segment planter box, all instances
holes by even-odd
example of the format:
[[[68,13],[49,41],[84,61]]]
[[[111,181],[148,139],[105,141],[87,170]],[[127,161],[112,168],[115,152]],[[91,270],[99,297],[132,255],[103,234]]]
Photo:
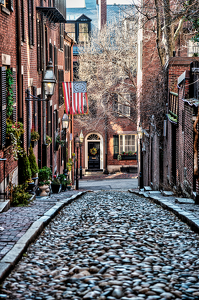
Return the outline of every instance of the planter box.
[[[122,160],[137,160],[137,155],[120,155],[122,156]]]

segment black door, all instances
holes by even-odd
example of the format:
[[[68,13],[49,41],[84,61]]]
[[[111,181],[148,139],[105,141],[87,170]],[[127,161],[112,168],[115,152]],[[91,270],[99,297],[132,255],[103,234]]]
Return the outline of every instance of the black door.
[[[88,142],[88,169],[91,170],[99,170],[100,168],[100,142]]]

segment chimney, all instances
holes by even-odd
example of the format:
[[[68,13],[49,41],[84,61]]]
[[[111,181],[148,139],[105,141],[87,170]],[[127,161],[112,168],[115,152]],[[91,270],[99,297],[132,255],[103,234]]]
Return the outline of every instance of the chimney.
[[[99,30],[101,30],[106,23],[107,19],[107,9],[106,0],[99,0]]]

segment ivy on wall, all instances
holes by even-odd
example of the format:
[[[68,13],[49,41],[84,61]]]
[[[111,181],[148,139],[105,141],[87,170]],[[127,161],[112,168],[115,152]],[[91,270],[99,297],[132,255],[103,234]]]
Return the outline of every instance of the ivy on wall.
[[[7,102],[7,106],[6,110],[7,118],[10,118],[13,112],[13,106],[14,102],[13,95],[14,97],[13,87],[12,87],[14,82],[11,69],[8,68],[6,71],[6,80],[7,96],[6,94]]]

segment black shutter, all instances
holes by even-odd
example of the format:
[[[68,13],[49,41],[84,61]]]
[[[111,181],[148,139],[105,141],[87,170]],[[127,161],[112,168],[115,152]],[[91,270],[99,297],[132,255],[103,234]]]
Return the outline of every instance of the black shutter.
[[[71,48],[72,47],[68,46],[68,69],[70,72],[71,68]]]
[[[60,24],[60,49],[63,50],[64,46],[64,24]]]
[[[53,129],[54,143],[54,151],[56,151],[56,138],[57,126],[56,125],[57,119],[56,114],[57,116],[56,111],[54,111],[53,114]]]
[[[60,106],[64,103],[63,92],[62,87],[62,83],[64,80],[64,71],[62,70],[58,70],[58,85],[59,101],[59,106]]]
[[[29,45],[33,45],[32,34],[32,26],[33,28],[32,23],[32,17],[33,19],[32,12],[32,1],[30,0],[28,0],[28,31],[29,41]]]
[[[9,10],[12,11],[13,11],[13,0],[10,0],[9,3]]]
[[[115,94],[113,96],[113,107],[114,115],[117,116],[118,116],[118,96],[119,95]]]
[[[21,39],[24,43],[25,41],[25,26],[24,11],[24,0],[21,0]]]
[[[5,147],[6,143],[6,68],[4,67],[0,67],[0,100],[1,118],[1,147]]]
[[[113,158],[116,159],[117,159],[117,157],[119,153],[119,135],[113,135],[113,154],[114,152]]]
[[[57,64],[57,48],[58,47],[54,46],[54,73],[57,80],[57,67],[58,69]]]
[[[199,62],[197,61],[193,61],[190,66],[191,83],[195,83],[190,85],[190,98],[199,99]]]
[[[42,142],[41,135],[41,119],[42,115],[41,110],[41,102],[38,102],[38,133],[40,134],[40,138],[38,142],[38,166],[40,170],[41,167],[41,140]]]
[[[51,108],[50,103],[48,100],[48,105],[47,110],[48,108],[48,115],[47,113],[48,119],[48,136],[52,137],[52,131],[51,128],[52,130],[51,123],[51,118],[52,120],[51,112]]]
[[[35,131],[38,131],[38,126],[37,121],[38,123],[37,112],[37,101],[33,101],[33,107],[34,121],[34,127]],[[36,96],[37,96],[37,88],[35,87],[33,87],[33,95]]]
[[[41,20],[40,22],[40,30],[39,28],[40,32],[40,59],[41,71],[43,71],[44,61],[44,48],[43,33],[43,24]]]
[[[14,68],[12,68],[13,84],[13,108],[12,120],[15,122],[17,121],[17,117],[16,104],[16,69]]]
[[[34,0],[30,1],[32,2],[31,8],[32,14],[31,22],[32,30],[32,45],[35,45],[34,40],[34,18],[35,20],[34,11]]]
[[[53,63],[53,47],[52,43],[49,43],[49,61],[50,59]]]
[[[66,52],[66,45],[64,45],[64,64],[65,68],[64,66],[66,72],[67,69],[66,58],[67,55]]]
[[[40,31],[41,33],[40,28],[41,30],[40,25],[40,21],[41,20],[37,19],[37,71],[40,72],[41,70],[41,36]]]
[[[45,38],[46,52],[46,67],[48,64],[48,53],[49,55],[48,50],[48,44],[49,46],[48,41],[48,29],[46,25],[45,30]]]
[[[27,103],[27,150],[29,149],[31,140],[31,114],[32,116],[31,111],[31,106],[30,101],[26,101]]]

